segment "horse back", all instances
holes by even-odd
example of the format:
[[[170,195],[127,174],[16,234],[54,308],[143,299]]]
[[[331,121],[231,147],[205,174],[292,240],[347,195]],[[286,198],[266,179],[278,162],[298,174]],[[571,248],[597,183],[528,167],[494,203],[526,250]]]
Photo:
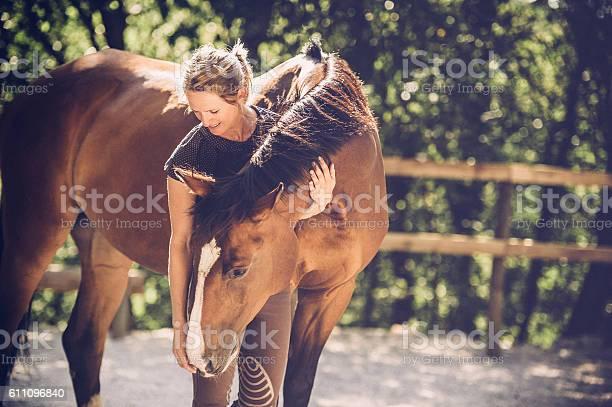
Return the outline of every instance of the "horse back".
[[[144,57],[113,49],[107,49],[96,53],[84,56],[50,71],[31,83],[32,94],[20,93],[6,108],[0,120],[0,156],[2,160],[2,169],[11,172],[13,166],[24,166],[28,162],[36,162],[39,173],[52,169],[65,172],[66,177],[70,180],[72,167],[78,155],[80,147],[102,113],[119,107],[118,101],[140,101],[143,107],[164,104],[156,113],[149,109],[149,115],[161,114],[165,109],[177,108],[175,75],[178,71],[177,64]],[[149,99],[144,99],[141,89],[151,90],[146,95]],[[119,117],[115,123],[123,123]]]

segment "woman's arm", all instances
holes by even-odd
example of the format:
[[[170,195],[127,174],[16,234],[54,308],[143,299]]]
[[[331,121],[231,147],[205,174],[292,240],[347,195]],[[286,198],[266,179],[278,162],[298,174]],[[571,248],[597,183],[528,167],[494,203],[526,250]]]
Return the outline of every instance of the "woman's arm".
[[[311,180],[309,183],[309,190],[312,201],[310,205],[305,212],[300,215],[300,219],[306,219],[316,215],[324,211],[326,206],[333,199],[333,190],[336,184],[335,171],[335,167],[333,162],[329,167],[322,157],[318,157],[319,163],[313,162],[313,167],[310,171]]]
[[[168,177],[167,182],[169,212],[171,225],[171,234],[169,248],[169,252],[168,273],[172,303],[173,323],[185,323],[187,318],[186,311],[186,301],[191,265],[191,256],[189,250],[189,242],[193,224],[192,217],[188,211],[194,202],[194,195],[190,194],[186,186],[182,183]]]
[[[184,348],[186,335],[185,329],[187,322],[187,300],[191,266],[191,255],[189,246],[193,223],[192,215],[188,212],[194,202],[194,195],[189,193],[187,186],[179,181],[168,177],[167,182],[168,203],[171,226],[171,234],[169,248],[168,275],[170,290],[172,313],[172,322],[175,333],[174,353],[180,366],[194,374],[195,369],[188,364]]]

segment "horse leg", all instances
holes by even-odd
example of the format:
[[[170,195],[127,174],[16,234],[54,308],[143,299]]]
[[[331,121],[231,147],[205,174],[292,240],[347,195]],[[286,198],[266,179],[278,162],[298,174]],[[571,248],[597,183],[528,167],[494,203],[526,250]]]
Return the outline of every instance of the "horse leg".
[[[70,372],[78,406],[93,406],[100,405],[100,370],[107,333],[113,318],[119,308],[128,284],[128,273],[132,261],[113,247],[97,230],[76,226],[72,234],[78,247],[81,261],[82,275],[76,303],[70,317],[68,325],[62,336],[62,342],[69,364]]]
[[[3,186],[0,218],[2,238],[0,273],[0,333],[6,337],[13,338],[19,322],[27,311],[29,303],[56,251],[63,245],[76,217],[76,213],[61,210],[58,197],[59,189],[47,184],[30,183],[3,170]],[[8,385],[13,367],[13,356],[16,350],[13,339],[7,345],[0,347],[0,385]]]
[[[355,288],[355,280],[350,281],[326,291],[318,290],[299,289],[298,302],[292,327],[289,357],[283,391],[285,406],[298,407],[307,406],[310,398],[318,362],[322,350],[335,325],[348,306]]]

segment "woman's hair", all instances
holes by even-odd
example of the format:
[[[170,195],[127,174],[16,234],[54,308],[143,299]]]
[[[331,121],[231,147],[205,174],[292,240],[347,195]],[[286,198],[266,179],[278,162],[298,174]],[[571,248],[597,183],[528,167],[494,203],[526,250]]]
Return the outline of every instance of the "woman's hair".
[[[179,95],[181,103],[186,104],[185,91],[205,91],[213,93],[221,97],[229,103],[236,103],[238,91],[243,87],[249,96],[253,76],[252,69],[247,59],[248,51],[239,39],[231,49],[218,49],[209,43],[201,46],[194,51],[190,59],[183,66]]]

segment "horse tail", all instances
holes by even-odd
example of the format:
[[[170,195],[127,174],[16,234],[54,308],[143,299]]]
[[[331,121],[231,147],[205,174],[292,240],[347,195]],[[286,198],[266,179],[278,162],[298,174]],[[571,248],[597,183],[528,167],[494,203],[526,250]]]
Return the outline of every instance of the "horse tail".
[[[3,155],[5,139],[9,137],[11,133],[10,128],[11,117],[13,116],[13,113],[16,109],[15,105],[18,104],[21,98],[20,95],[16,95],[14,100],[10,102],[5,102],[0,110],[0,173],[2,167]]]
[[[33,299],[31,299],[27,311],[23,316],[18,326],[15,334],[11,336],[11,340],[7,348],[3,362],[0,366],[0,386],[8,386],[10,382],[15,363],[19,359],[26,360],[30,358],[31,354],[30,350],[31,346],[29,335],[31,328],[31,311]],[[16,342],[18,346],[16,347],[14,342]],[[13,340],[14,337],[16,341]]]
[[[4,140],[4,135],[7,131],[4,131],[4,122],[7,116],[6,111],[7,107],[6,103],[5,103],[0,114],[0,173],[1,175],[2,161],[2,156]],[[3,189],[0,185],[0,195]]]
[[[17,356],[27,358],[30,356],[29,336],[28,333],[31,328],[31,310],[33,299],[31,299],[27,310],[23,316],[17,328],[18,335],[12,335],[8,340],[8,344],[2,352],[3,360],[0,361],[0,386],[8,386]],[[5,195],[3,192],[0,201],[0,265],[5,254],[4,249],[5,243],[4,238],[5,234],[4,229],[4,220]],[[16,338],[18,346],[16,348],[13,338]]]
[[[9,118],[11,109],[13,110],[12,106],[16,103],[14,102],[6,102],[2,105],[2,109],[0,111],[0,173],[2,166],[2,158],[4,147],[5,138],[9,132],[6,128],[8,127]]]

